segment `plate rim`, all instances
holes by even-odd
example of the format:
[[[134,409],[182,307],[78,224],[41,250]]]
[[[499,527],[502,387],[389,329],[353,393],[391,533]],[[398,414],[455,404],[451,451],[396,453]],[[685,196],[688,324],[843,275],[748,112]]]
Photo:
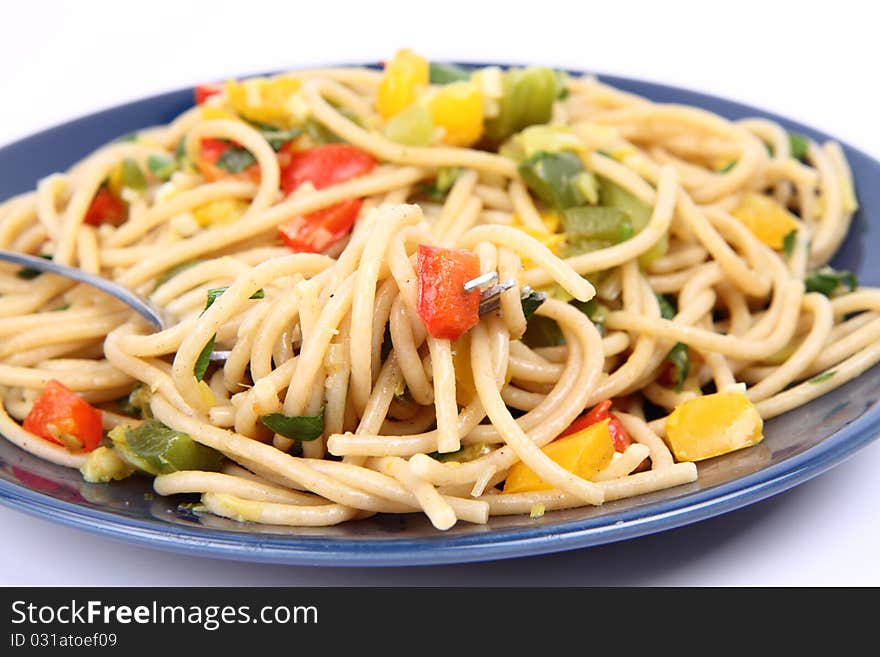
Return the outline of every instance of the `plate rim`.
[[[880,404],[876,401],[861,415],[814,446],[770,466],[722,484],[622,511],[558,523],[536,522],[534,527],[515,527],[483,533],[451,535],[438,532],[436,536],[367,539],[246,533],[204,527],[172,524],[161,526],[159,520],[146,521],[80,505],[53,497],[11,481],[0,479],[0,504],[29,515],[119,541],[172,552],[252,562],[308,566],[406,566],[466,563],[541,555],[594,546],[644,536],[704,520],[758,502],[804,482],[837,465],[880,436]],[[576,75],[590,74],[617,88],[640,89],[637,93],[682,96],[697,107],[719,103],[729,110],[769,118],[788,128],[818,138],[834,138],[799,121],[735,100],[687,88],[643,79],[566,69]],[[191,86],[139,98],[79,116],[0,145],[0,153],[23,145],[26,141],[49,132],[69,130],[79,122],[124,111],[129,107],[153,104],[191,90]],[[880,170],[880,160],[851,144],[837,140],[849,158],[855,156]],[[513,64],[457,62],[464,66],[518,66]],[[375,64],[344,64],[374,68]]]

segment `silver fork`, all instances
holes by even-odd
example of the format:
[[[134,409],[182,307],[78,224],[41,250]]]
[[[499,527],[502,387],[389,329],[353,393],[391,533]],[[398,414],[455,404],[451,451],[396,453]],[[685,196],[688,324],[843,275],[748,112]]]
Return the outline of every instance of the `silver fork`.
[[[16,264],[39,271],[58,275],[93,287],[117,299],[131,308],[159,330],[167,329],[173,323],[165,311],[140,295],[106,278],[69,266],[60,264],[45,258],[0,249],[0,260]],[[489,272],[463,283],[465,292],[481,289],[480,295],[479,314],[483,315],[499,308],[501,293],[511,288],[516,284],[512,279],[498,283],[498,272]],[[211,355],[211,361],[222,361],[228,358],[230,351],[214,351]],[[521,290],[521,297],[525,298],[533,293],[530,287],[524,286]]]

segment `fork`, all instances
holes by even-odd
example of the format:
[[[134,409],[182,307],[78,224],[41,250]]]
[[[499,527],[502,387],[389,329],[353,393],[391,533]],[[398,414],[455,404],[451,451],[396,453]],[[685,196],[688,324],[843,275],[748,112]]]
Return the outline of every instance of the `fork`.
[[[93,287],[115,298],[128,306],[160,331],[169,328],[172,322],[167,313],[147,299],[127,288],[105,278],[70,266],[60,264],[45,258],[0,249],[0,260],[16,264],[39,271],[58,275]],[[463,286],[465,293],[480,289],[479,315],[499,309],[501,293],[515,286],[514,280],[508,280],[498,283],[498,272],[488,272],[465,282]],[[230,351],[212,351],[211,361],[222,361],[228,358]],[[521,291],[521,298],[525,298],[534,292],[527,286],[522,286]]]

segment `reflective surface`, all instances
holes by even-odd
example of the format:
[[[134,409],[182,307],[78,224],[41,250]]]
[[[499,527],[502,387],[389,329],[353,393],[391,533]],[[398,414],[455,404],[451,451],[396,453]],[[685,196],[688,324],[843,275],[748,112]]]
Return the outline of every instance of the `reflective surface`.
[[[149,480],[140,477],[108,485],[85,483],[78,473],[36,459],[6,441],[0,441],[0,501],[21,510],[110,536],[162,548],[244,560],[303,564],[398,565],[475,561],[544,553],[610,542],[658,531],[703,519],[763,499],[824,471],[876,437],[880,431],[880,409],[877,402],[880,367],[875,367],[858,379],[800,409],[765,423],[765,441],[758,446],[699,464],[700,479],[695,483],[633,499],[612,502],[599,507],[550,512],[538,520],[520,516],[493,518],[486,527],[461,523],[448,532],[437,532],[421,514],[375,518],[328,528],[294,528],[247,525],[211,516],[197,516],[187,507],[196,497],[163,498],[152,494]],[[101,144],[134,129],[168,121],[191,104],[191,92],[187,89],[121,106],[46,131],[0,150],[0,199],[32,188],[38,177],[65,168]],[[863,285],[880,285],[880,265],[866,261],[865,254],[880,250],[880,191],[872,185],[880,173],[880,163],[848,147],[847,155],[853,168],[861,207],[846,243],[833,264],[855,271]],[[694,104],[733,118],[771,115],[731,102],[678,89],[631,80],[603,77],[607,82],[658,101]],[[772,117],[799,131],[817,137],[823,136],[798,124]]]

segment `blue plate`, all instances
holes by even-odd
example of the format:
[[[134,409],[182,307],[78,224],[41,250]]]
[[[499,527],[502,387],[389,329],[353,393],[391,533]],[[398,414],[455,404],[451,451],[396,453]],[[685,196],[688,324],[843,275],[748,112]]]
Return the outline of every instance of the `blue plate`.
[[[421,565],[501,559],[581,548],[649,534],[705,519],[758,501],[785,490],[827,470],[873,440],[880,432],[880,365],[846,385],[801,408],[765,423],[765,439],[760,445],[699,464],[699,481],[637,498],[608,503],[601,507],[552,512],[537,521],[526,517],[495,517],[486,527],[461,523],[448,532],[435,531],[421,514],[383,516],[330,528],[293,528],[246,525],[211,516],[198,517],[179,504],[187,499],[154,497],[146,477],[107,485],[86,484],[78,473],[40,460],[0,439],[0,502],[22,511],[113,538],[173,551],[242,560],[307,565]],[[40,177],[66,168],[105,142],[140,128],[168,122],[193,103],[190,88],[141,100],[71,121],[0,149],[0,200],[31,189]],[[852,147],[843,146],[853,170],[861,207],[845,244],[834,260],[835,266],[855,271],[863,285],[880,285],[880,264],[864,255],[880,252],[880,189],[873,183],[880,178],[880,163]],[[657,101],[698,106],[732,119],[753,116],[770,117],[790,129],[821,140],[829,137],[808,127],[755,108],[708,95],[631,79],[601,76],[607,83]]]

